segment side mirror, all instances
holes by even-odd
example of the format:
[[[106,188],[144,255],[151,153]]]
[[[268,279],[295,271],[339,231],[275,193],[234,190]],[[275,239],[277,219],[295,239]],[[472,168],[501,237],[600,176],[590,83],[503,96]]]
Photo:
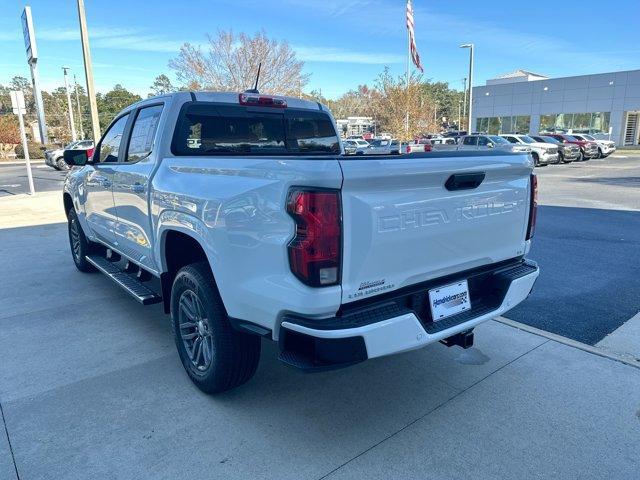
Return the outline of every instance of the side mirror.
[[[76,166],[83,166],[87,164],[88,160],[88,151],[83,149],[79,149],[75,150],[72,149],[63,151],[63,158],[65,163],[71,167]]]
[[[494,148],[494,144],[491,142],[490,141],[487,145],[488,148]]]

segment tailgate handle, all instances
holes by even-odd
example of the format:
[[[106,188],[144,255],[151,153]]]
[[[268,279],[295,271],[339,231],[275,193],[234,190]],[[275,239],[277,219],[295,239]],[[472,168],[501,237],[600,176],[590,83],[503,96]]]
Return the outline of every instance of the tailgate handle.
[[[445,188],[450,191],[458,190],[462,190],[475,189],[481,184],[485,177],[485,172],[474,172],[472,173],[466,173],[454,174],[449,177],[445,184]]]

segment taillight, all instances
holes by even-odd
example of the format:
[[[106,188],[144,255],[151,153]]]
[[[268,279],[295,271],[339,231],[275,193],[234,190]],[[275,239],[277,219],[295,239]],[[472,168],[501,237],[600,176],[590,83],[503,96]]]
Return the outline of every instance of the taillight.
[[[535,230],[537,215],[537,176],[534,174],[530,174],[530,207],[528,225],[526,239],[527,241],[533,237]]]
[[[94,153],[94,148],[91,148],[87,149],[87,157],[89,161],[92,160],[92,157]]]
[[[411,146],[407,146],[407,150],[406,148],[407,153],[411,153],[412,149],[411,150]]]
[[[281,98],[261,95],[255,94],[241,93],[239,96],[239,102],[241,105],[254,106],[262,106],[278,108],[286,108],[287,104],[285,100]]]
[[[295,222],[295,234],[288,246],[289,261],[292,272],[305,284],[315,287],[334,285],[340,282],[341,246],[342,231],[341,224],[340,191],[324,189],[307,189],[293,188],[289,193],[287,204],[287,211],[293,218]]]

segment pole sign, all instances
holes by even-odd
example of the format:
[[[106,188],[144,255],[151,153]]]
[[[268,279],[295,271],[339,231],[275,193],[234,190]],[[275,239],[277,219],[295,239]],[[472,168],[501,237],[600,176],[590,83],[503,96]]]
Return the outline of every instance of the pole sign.
[[[26,108],[25,104],[24,95],[22,91],[11,91],[10,93],[13,113],[17,115],[21,113],[26,115]]]
[[[37,52],[36,43],[33,25],[31,10],[30,6],[26,6],[22,14],[22,23],[25,46],[27,57],[29,63],[36,62],[38,57]]]

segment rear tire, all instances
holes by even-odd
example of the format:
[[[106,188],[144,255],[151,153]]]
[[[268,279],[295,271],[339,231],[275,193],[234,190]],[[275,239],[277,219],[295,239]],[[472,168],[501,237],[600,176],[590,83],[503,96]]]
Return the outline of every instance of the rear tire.
[[[76,268],[82,272],[88,273],[96,271],[95,267],[86,260],[86,255],[93,253],[97,250],[98,246],[94,243],[88,240],[85,235],[79,222],[77,214],[73,208],[71,208],[68,213],[68,229],[71,252]]]
[[[580,162],[585,160],[584,156],[581,150],[578,155],[578,156],[575,161]]]
[[[205,261],[184,266],[176,275],[171,292],[171,312],[175,341],[182,364],[190,378],[200,390],[209,394],[227,391],[244,384],[255,374],[259,362],[261,349],[261,337],[234,330],[230,323],[210,269]]]
[[[596,157],[594,158],[598,159],[602,159],[606,157],[604,156],[602,151],[601,148],[598,148],[598,153]]]

